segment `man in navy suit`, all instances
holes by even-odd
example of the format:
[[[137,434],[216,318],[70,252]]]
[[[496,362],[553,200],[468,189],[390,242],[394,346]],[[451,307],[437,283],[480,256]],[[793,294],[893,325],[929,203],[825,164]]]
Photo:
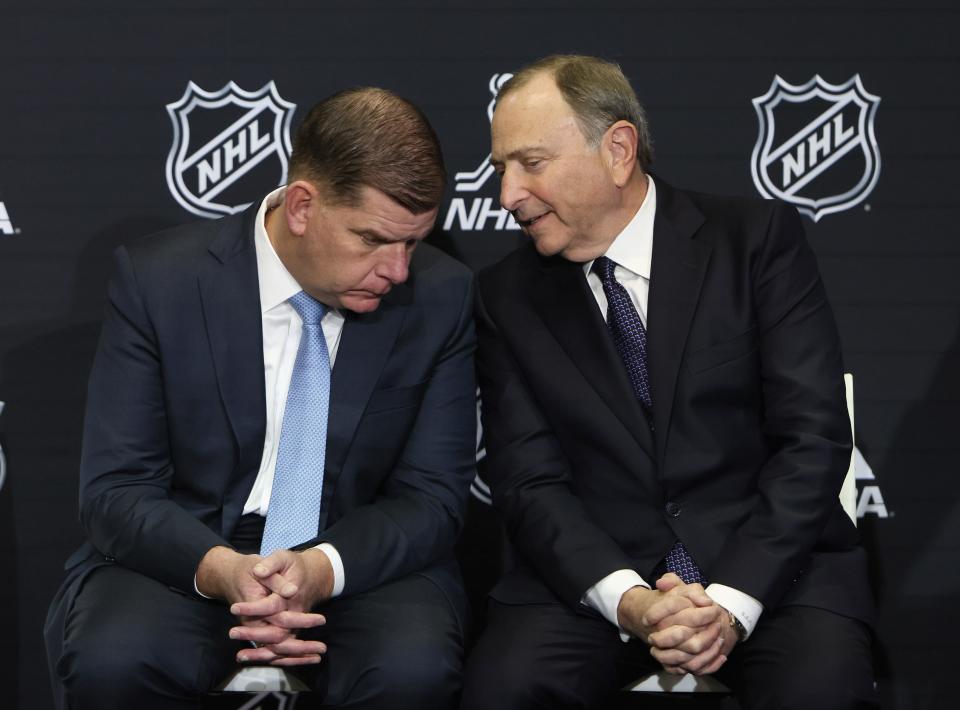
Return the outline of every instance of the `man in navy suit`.
[[[67,563],[68,576],[49,612],[45,633],[57,700],[62,708],[192,707],[240,662],[295,666],[329,707],[448,707],[459,693],[464,597],[452,553],[473,472],[476,419],[472,279],[468,270],[422,242],[434,226],[445,178],[439,142],[419,109],[388,91],[369,88],[341,92],[312,108],[297,133],[288,184],[238,216],[173,229],[118,249],[101,340],[90,380],[81,465],[80,516],[89,540]],[[281,498],[289,509],[313,512],[280,518]],[[313,433],[289,443],[304,426]]]
[[[606,696],[643,671],[665,668],[672,673],[716,673],[735,690],[744,708],[855,708],[875,704],[870,653],[872,601],[856,529],[838,501],[851,447],[837,330],[796,211],[781,204],[684,192],[649,174],[650,142],[645,116],[620,67],[591,57],[555,56],[533,63],[501,88],[492,122],[492,162],[501,178],[501,200],[532,241],[480,275],[478,289],[478,355],[489,482],[517,553],[517,563],[493,589],[488,625],[467,667],[463,708],[602,708]]]

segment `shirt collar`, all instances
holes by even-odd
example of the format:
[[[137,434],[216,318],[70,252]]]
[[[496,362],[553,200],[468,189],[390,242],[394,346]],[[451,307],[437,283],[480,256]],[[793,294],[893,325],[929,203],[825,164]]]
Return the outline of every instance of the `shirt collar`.
[[[281,186],[264,197],[256,216],[254,234],[259,283],[259,291],[262,315],[286,301],[303,289],[285,267],[276,252],[266,231],[265,220],[268,211],[283,204],[286,188]]]
[[[605,254],[610,259],[629,271],[649,280],[651,271],[654,222],[656,207],[656,190],[653,178],[647,174],[647,191],[643,201],[636,214],[611,244]],[[584,273],[589,274],[593,261],[584,264]]]

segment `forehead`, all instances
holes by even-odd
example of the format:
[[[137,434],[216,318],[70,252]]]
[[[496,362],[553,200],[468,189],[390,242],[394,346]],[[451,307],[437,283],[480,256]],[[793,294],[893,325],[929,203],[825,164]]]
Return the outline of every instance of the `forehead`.
[[[379,190],[364,185],[360,190],[358,202],[352,206],[338,208],[340,218],[344,220],[347,227],[355,231],[366,232],[388,239],[402,240],[425,237],[431,231],[438,212],[437,208],[424,213],[415,214],[395,201]]]
[[[493,118],[491,131],[493,160],[501,162],[524,152],[545,148],[549,149],[568,141],[583,141],[583,136],[572,110],[563,98],[552,77],[544,73],[531,79],[528,83],[512,92],[498,102]]]

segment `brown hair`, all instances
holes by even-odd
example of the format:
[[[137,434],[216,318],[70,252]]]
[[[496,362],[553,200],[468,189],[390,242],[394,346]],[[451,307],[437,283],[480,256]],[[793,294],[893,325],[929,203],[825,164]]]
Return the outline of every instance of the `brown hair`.
[[[551,55],[525,66],[500,88],[497,99],[501,99],[513,91],[521,88],[536,76],[545,73],[552,76],[562,96],[573,111],[582,132],[590,145],[596,148],[609,127],[619,120],[624,120],[634,125],[638,134],[637,160],[645,171],[652,163],[653,153],[649,127],[644,110],[630,84],[618,64],[594,57],[581,55]]]
[[[361,187],[366,186],[379,190],[413,213],[421,214],[438,206],[442,198],[446,175],[439,141],[425,115],[410,102],[387,90],[373,87],[362,87],[342,91],[320,102],[310,110],[296,132],[290,163],[290,179],[308,179],[338,203],[357,204]]]

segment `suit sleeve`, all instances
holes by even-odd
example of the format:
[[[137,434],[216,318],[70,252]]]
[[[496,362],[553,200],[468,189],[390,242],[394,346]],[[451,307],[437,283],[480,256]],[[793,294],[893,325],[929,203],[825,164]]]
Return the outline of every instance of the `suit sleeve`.
[[[170,497],[174,469],[169,444],[161,367],[155,336],[127,250],[120,247],[115,256],[114,272],[108,289],[108,306],[88,387],[80,472],[80,521],[95,548],[106,557],[185,592],[193,589],[193,576],[202,557],[212,546],[228,544]]]
[[[524,558],[533,566],[550,589],[572,608],[578,606],[586,591],[616,569],[633,569],[633,562],[613,539],[594,523],[573,489],[570,467],[553,430],[544,415],[484,300],[483,279],[477,296],[478,360],[482,399],[483,424],[488,454],[486,476],[493,492],[494,504],[502,513],[511,541]]]
[[[838,494],[848,466],[852,442],[848,415],[846,410],[839,337],[813,253],[805,240],[798,212],[784,205],[776,205],[772,210],[763,243],[750,267],[755,314],[760,336],[760,372],[763,408],[760,427],[770,453],[755,478],[759,496],[749,516],[728,538],[711,573],[711,580],[731,586],[761,601],[767,607],[773,606],[802,572],[805,563],[831,516],[839,514]]]
[[[398,461],[373,501],[349,511],[317,537],[299,548],[329,541],[342,557],[345,573],[344,595],[358,593],[424,568],[450,556],[462,526],[469,488],[475,474],[476,440],[476,379],[474,358],[476,343],[473,315],[473,288],[469,273],[457,271],[464,276],[451,281],[458,287],[430,296],[454,305],[446,311],[427,305],[428,328],[445,333],[437,352],[415,422]]]

